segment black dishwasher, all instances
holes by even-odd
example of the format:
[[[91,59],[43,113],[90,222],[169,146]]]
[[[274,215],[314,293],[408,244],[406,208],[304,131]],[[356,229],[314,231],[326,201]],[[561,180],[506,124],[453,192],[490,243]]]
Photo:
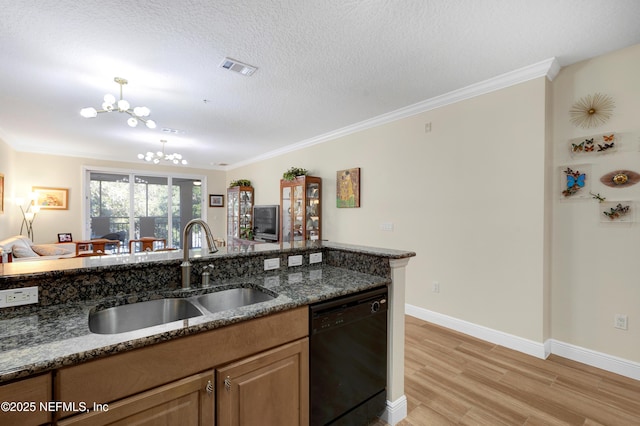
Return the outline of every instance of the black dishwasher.
[[[310,306],[310,426],[329,425],[366,425],[382,413],[386,405],[387,324],[387,287],[383,287],[315,304]]]

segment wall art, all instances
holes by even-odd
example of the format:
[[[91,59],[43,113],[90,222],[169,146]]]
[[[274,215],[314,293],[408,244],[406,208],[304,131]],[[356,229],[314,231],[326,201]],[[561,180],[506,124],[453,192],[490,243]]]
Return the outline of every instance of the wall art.
[[[337,177],[336,181],[337,185],[336,191],[337,195],[336,200],[338,208],[356,208],[360,207],[360,168],[350,168],[352,169],[342,170],[337,172]]]
[[[599,155],[606,154],[617,151],[620,144],[620,135],[613,132],[607,132],[607,133],[578,138],[570,139],[568,146],[571,156],[590,155]]]
[[[600,221],[607,223],[629,223],[634,222],[634,206],[632,201],[611,201],[600,203]]]
[[[632,171],[626,170],[617,170],[608,173],[604,175],[600,178],[600,182],[607,186],[614,188],[621,188],[630,186],[634,185],[640,181],[640,174]]]
[[[220,194],[209,194],[209,207],[223,207],[224,205],[224,195]]]
[[[62,188],[40,187],[33,186],[31,191],[35,193],[34,205],[38,206],[42,209],[55,210],[68,210],[68,189]]]
[[[574,125],[584,128],[590,128],[599,126],[607,122],[611,116],[615,105],[613,98],[607,95],[599,93],[592,95],[588,95],[575,102],[569,112],[570,113],[571,121]]]
[[[578,165],[564,166],[560,168],[561,191],[561,196],[563,199],[576,198],[591,198],[590,183],[590,176],[591,172],[590,165],[586,164]]]

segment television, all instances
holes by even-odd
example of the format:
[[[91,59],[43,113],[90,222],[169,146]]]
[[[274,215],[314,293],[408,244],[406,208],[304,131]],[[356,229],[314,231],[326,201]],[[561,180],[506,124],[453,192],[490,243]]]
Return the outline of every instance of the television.
[[[254,205],[253,212],[254,239],[257,241],[264,241],[279,242],[279,232],[280,224],[279,219],[280,209],[280,205]]]

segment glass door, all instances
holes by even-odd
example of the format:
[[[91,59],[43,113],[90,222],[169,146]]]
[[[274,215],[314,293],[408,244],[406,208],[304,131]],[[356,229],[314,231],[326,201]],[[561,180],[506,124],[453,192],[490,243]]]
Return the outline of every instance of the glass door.
[[[117,239],[121,241],[121,249],[126,252],[129,248],[129,241],[144,238],[156,238],[165,242],[165,247],[182,248],[182,229],[189,220],[202,217],[202,179],[144,174],[129,174],[95,171],[88,171],[89,189],[87,210],[89,219],[87,226],[89,238],[100,238]],[[199,227],[194,227],[195,231],[191,237],[191,248],[202,247],[202,235]]]

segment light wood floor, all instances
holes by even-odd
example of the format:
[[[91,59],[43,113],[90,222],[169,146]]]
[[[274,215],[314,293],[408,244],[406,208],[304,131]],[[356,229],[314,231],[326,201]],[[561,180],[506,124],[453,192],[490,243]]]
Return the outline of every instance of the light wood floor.
[[[405,369],[405,392],[408,402],[408,416],[398,426],[465,425],[576,425],[595,426],[640,425],[640,382],[553,355],[544,361],[407,316],[406,322]],[[380,421],[376,425],[386,424]]]

